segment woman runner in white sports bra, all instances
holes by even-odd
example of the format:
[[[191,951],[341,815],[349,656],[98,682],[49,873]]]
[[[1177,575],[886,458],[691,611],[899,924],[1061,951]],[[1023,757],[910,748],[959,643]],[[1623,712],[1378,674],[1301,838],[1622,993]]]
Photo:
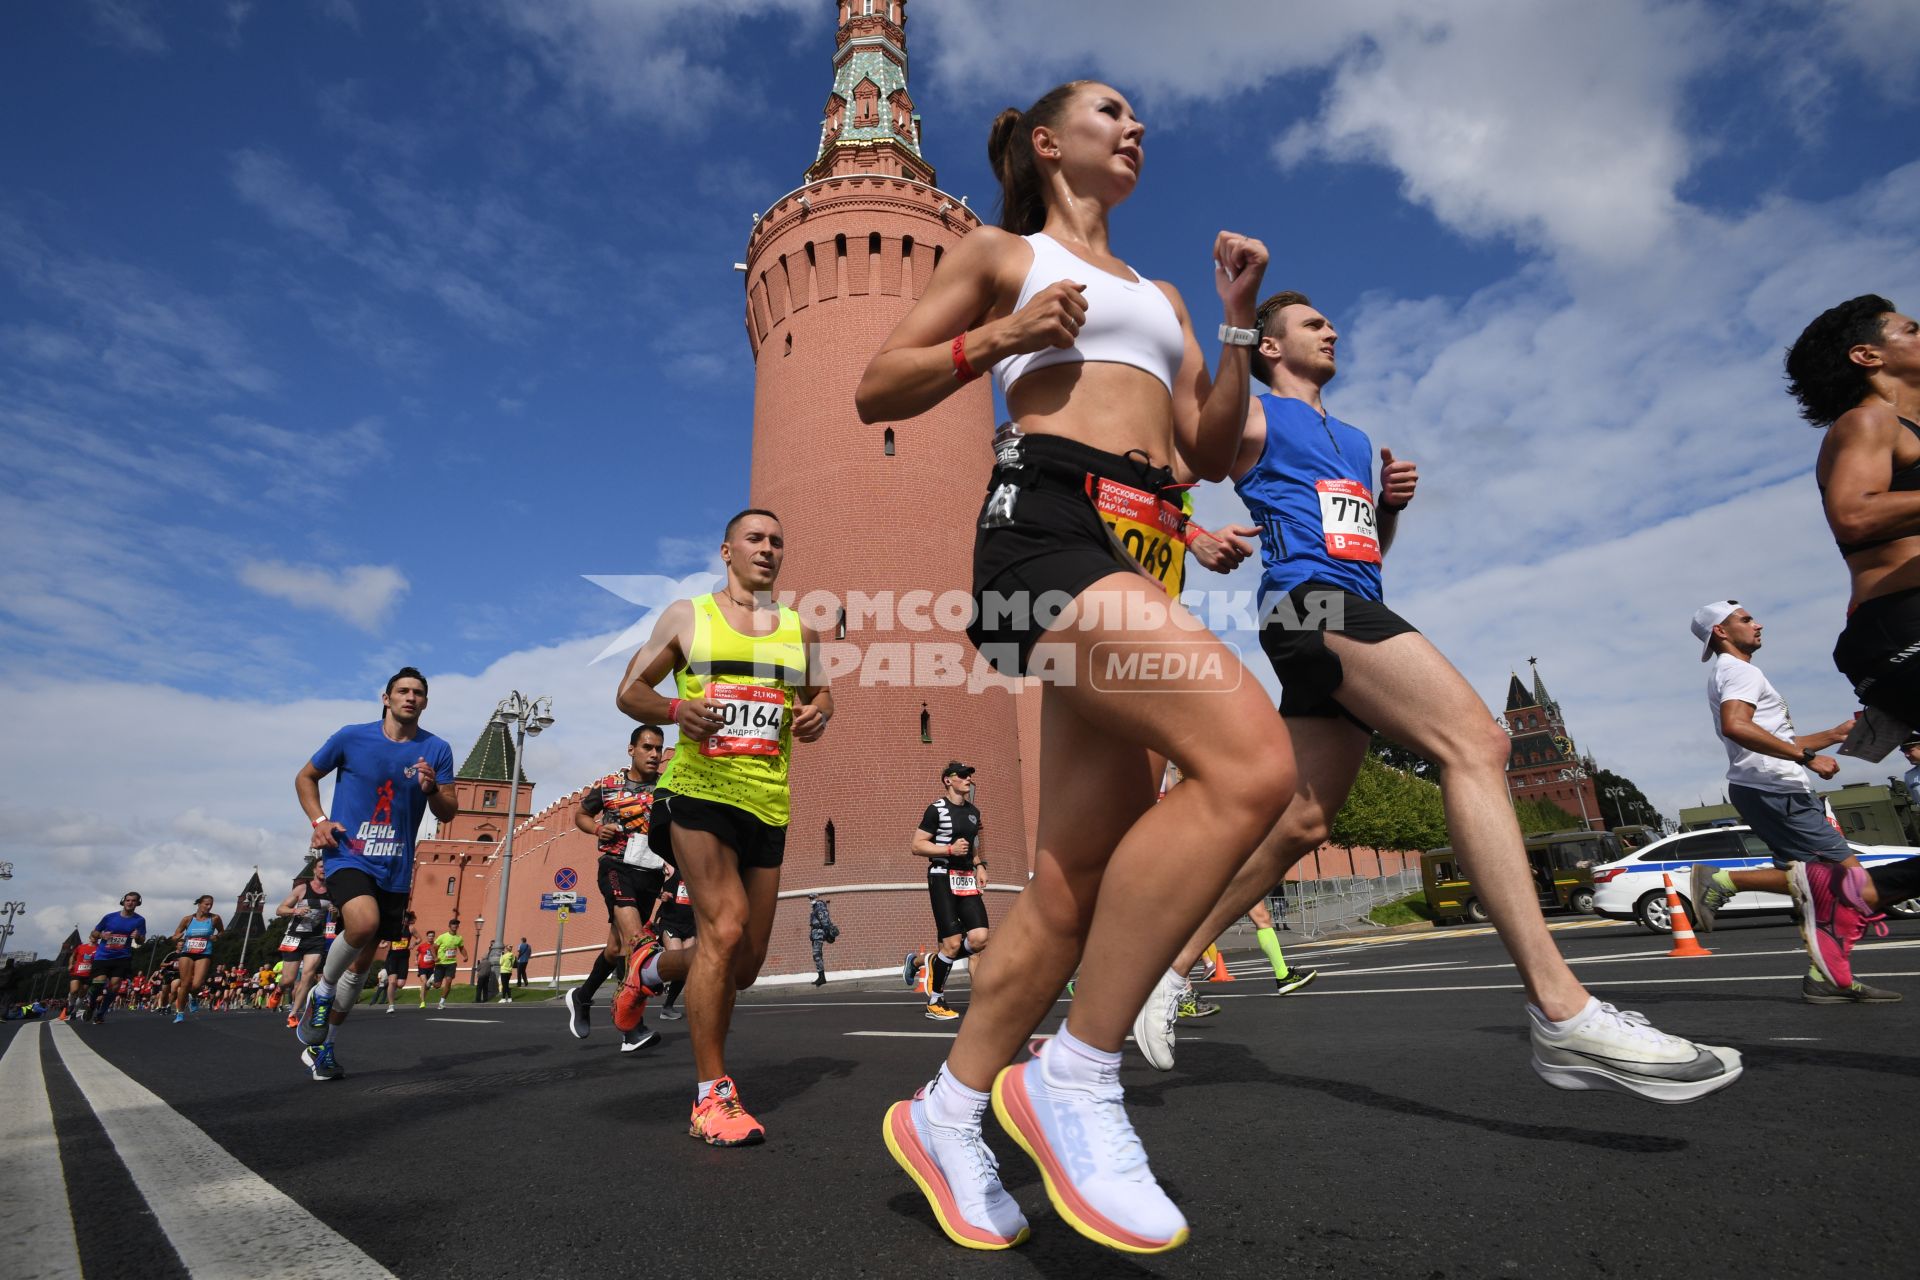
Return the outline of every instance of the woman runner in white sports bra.
[[[1005,1248],[1027,1238],[1027,1224],[979,1134],[989,1094],[1000,1121],[1036,1162],[1059,1214],[1086,1237],[1128,1252],[1158,1253],[1185,1242],[1188,1224],[1154,1180],[1125,1111],[1117,1072],[1123,1040],[1156,979],[1291,798],[1295,778],[1287,736],[1268,698],[1231,652],[1148,577],[1178,531],[1176,465],[1216,481],[1228,473],[1245,423],[1251,345],[1228,345],[1212,378],[1184,304],[1171,286],[1141,278],[1109,245],[1108,215],[1138,184],[1144,129],[1121,93],[1085,80],[1055,88],[1025,112],[1009,109],[994,122],[988,150],[1004,188],[1001,227],[973,230],[941,261],[925,292],[870,364],[856,397],[862,420],[899,422],[926,411],[991,364],[1000,379],[1019,434],[1002,441],[976,538],[974,644],[1000,668],[1043,679],[1040,825],[1033,874],[977,971],[971,1004],[947,1062],[926,1090],[887,1112],[884,1137],[952,1239],[971,1248]],[[1227,342],[1250,344],[1266,251],[1258,241],[1222,231],[1212,247]],[[1078,988],[1067,1022],[1041,1058],[1009,1067],[1078,967]],[[1149,751],[1171,757],[1186,779],[1158,805]],[[1152,679],[1178,655],[1181,678]]]

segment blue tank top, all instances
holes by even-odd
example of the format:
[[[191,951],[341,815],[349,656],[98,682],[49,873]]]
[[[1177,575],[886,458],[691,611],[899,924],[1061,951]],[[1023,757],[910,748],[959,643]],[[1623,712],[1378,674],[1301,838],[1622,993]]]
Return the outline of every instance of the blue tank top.
[[[1234,486],[1261,530],[1263,569],[1261,591],[1262,599],[1311,581],[1337,586],[1371,601],[1383,599],[1379,544],[1373,495],[1373,450],[1367,434],[1329,415],[1324,417],[1306,402],[1269,393],[1259,397],[1266,418],[1266,437],[1260,459]]]
[[[182,951],[188,956],[197,958],[211,955],[211,941],[214,935],[214,920],[210,917],[203,920],[198,918],[190,918],[183,935]]]

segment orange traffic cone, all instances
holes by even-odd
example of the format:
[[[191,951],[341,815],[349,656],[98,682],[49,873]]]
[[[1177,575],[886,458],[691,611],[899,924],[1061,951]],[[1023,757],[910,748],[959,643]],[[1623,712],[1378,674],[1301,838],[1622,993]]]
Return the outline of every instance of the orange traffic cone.
[[[920,963],[914,989],[920,994],[925,995],[931,994],[931,979],[930,962],[931,950],[923,947],[920,951]]]
[[[1672,949],[1667,953],[1669,957],[1696,957],[1707,956],[1712,953],[1698,943],[1681,899],[1672,882],[1670,875],[1662,875],[1667,892],[1670,921],[1670,929],[1674,943]]]
[[[1212,982],[1227,982],[1236,980],[1229,971],[1223,955],[1216,945],[1210,945],[1202,958],[1210,961],[1211,969],[1205,981]]]

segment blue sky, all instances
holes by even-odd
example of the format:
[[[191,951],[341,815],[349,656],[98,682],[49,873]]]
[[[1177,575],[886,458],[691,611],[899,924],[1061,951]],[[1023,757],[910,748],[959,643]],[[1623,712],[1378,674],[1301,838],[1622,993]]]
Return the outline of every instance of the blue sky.
[[[98,0],[0,10],[0,335],[0,683],[22,727],[1,749],[0,841],[34,910],[16,943],[45,948],[139,877],[150,904],[290,860],[302,828],[289,780],[301,757],[338,723],[370,713],[379,681],[403,661],[435,674],[433,724],[462,752],[508,687],[555,694],[559,722],[529,760],[536,780],[573,785],[618,742],[609,664],[588,663],[637,612],[583,574],[688,574],[707,565],[719,520],[746,501],[752,374],[736,273],[752,215],[802,180],[830,79],[829,1],[219,4]],[[1331,407],[1423,466],[1423,491],[1389,563],[1389,592],[1490,698],[1535,654],[1582,744],[1673,809],[1717,788],[1719,765],[1683,623],[1694,603],[1733,594],[1773,626],[1764,662],[1809,725],[1843,716],[1848,694],[1827,659],[1846,589],[1807,476],[1815,441],[1778,389],[1778,352],[1816,310],[1866,289],[1914,297],[1920,177],[1913,131],[1920,10],[1889,0],[1573,5],[1497,0],[1331,7],[1223,0],[1202,21],[1163,3],[1060,1],[1037,31],[1029,5],[911,2],[912,84],[942,187],[989,209],[985,122],[1065,77],[1098,74],[1128,91],[1149,127],[1143,187],[1116,219],[1116,247],[1143,271],[1178,284],[1203,325],[1214,322],[1207,250],[1219,226],[1260,234],[1274,250],[1269,283],[1309,291],[1345,335]],[[122,784],[123,806],[68,801],[104,771]],[[1202,515],[1231,519],[1232,494],[1212,493]]]

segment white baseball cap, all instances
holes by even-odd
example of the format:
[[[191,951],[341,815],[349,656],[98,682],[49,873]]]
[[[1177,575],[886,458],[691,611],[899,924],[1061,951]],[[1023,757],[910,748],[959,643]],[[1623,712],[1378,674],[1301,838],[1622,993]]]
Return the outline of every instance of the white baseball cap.
[[[1726,620],[1738,607],[1737,600],[1727,599],[1702,606],[1694,611],[1691,623],[1692,634],[1703,642],[1702,662],[1707,661],[1713,654],[1713,628]]]

